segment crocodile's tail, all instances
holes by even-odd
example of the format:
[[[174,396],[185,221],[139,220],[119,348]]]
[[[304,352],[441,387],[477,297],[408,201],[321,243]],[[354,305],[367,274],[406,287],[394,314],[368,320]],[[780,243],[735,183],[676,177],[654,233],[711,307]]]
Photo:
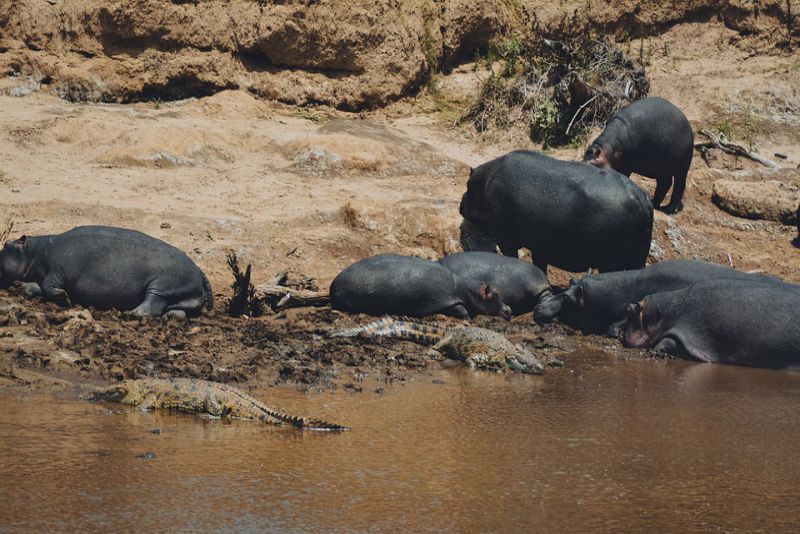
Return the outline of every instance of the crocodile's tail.
[[[440,341],[447,334],[447,329],[442,327],[432,325],[400,320],[396,320],[389,317],[381,319],[360,327],[337,331],[331,334],[332,337],[352,337],[362,334],[374,336],[383,336],[403,338],[421,342],[434,344]]]
[[[213,310],[214,298],[212,288],[208,279],[204,273],[200,273],[202,274],[202,282],[204,293],[204,307],[209,311]]]
[[[349,427],[314,418],[305,418],[292,416],[288,416],[284,414],[274,414],[275,417],[285,423],[300,429],[322,431],[346,431],[351,429]]]

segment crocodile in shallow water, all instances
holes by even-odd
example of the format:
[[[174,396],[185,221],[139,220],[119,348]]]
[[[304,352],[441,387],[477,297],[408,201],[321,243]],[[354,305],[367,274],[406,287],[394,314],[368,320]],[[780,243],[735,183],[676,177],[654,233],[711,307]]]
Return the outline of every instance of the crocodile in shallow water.
[[[337,431],[348,430],[348,427],[319,420],[288,415],[267,407],[255,399],[228,385],[203,380],[186,378],[156,379],[146,378],[135,380],[127,380],[98,391],[92,394],[91,400],[116,402],[132,406],[136,406],[143,410],[152,410],[159,409],[210,415],[216,417],[224,417],[257,420],[276,425],[289,425],[302,429]]]
[[[469,366],[497,370],[505,368],[532,374],[542,374],[544,367],[525,347],[512,343],[499,333],[477,327],[458,327],[446,328],[433,325],[393,319],[387,317],[363,326],[336,332],[330,335],[337,337],[352,337],[361,334],[404,338],[428,344],[433,343],[433,349],[450,358],[457,359]]]

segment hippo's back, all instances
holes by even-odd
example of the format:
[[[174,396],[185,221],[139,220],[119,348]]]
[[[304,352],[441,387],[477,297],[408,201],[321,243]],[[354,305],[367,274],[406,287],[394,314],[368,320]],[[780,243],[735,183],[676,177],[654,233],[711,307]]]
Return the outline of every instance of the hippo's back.
[[[51,264],[58,267],[63,274],[65,287],[73,300],[78,304],[89,305],[102,309],[107,308],[132,309],[140,304],[148,291],[155,291],[170,304],[198,300],[210,308],[211,302],[210,287],[203,272],[184,252],[165,242],[134,230],[102,226],[82,226],[50,238],[52,242],[48,255]]]
[[[353,313],[365,313],[373,315],[390,314],[417,316],[428,316],[439,312],[455,303],[455,288],[452,274],[436,262],[419,258],[392,254],[381,254],[364,259],[345,268],[331,283],[330,293],[332,308]]]
[[[487,202],[490,207],[493,233],[497,236],[510,235],[520,245],[531,249],[534,255],[541,254],[557,267],[576,273],[593,267],[605,270],[643,267],[649,250],[653,219],[653,210],[646,192],[620,173],[577,162],[560,161],[535,152],[517,151],[509,154],[492,169],[493,175],[486,187]]]

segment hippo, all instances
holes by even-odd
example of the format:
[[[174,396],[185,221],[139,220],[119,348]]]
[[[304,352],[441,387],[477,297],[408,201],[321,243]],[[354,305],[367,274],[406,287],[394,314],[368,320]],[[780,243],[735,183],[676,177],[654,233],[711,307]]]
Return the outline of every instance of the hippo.
[[[654,349],[682,359],[778,369],[797,369],[800,363],[800,292],[795,286],[740,280],[718,280],[697,283],[683,289],[653,294],[627,306],[627,320],[621,342],[627,347]]]
[[[550,284],[542,271],[529,262],[488,252],[463,252],[449,255],[439,260],[439,263],[471,287],[479,287],[482,283],[498,291],[504,303],[510,307],[513,315],[519,315],[532,311],[542,297],[550,294]]]
[[[510,320],[511,310],[503,301],[498,291],[485,284],[470,285],[437,262],[420,258],[390,254],[380,254],[357,262],[344,269],[333,281],[330,288],[331,305],[335,309],[352,313],[364,313],[372,315],[390,314],[423,317],[435,314],[443,314],[465,319],[478,314],[501,316]]]
[[[483,164],[472,170],[460,206],[460,214],[467,220],[495,239],[504,255],[517,258],[519,248],[526,247],[532,251],[534,264],[546,274],[549,263],[566,271],[578,272],[597,267],[600,272],[644,268],[650,246],[653,221],[653,209],[645,192],[623,175],[611,169],[602,169],[577,162],[560,161],[534,151],[515,151]]]
[[[694,135],[691,125],[682,111],[664,98],[651,97],[635,101],[615,114],[601,133],[586,150],[583,161],[602,168],[611,168],[627,176],[633,173],[658,180],[652,201],[654,208],[673,214],[681,210],[687,175],[692,161],[694,146]],[[663,208],[661,204],[674,181],[674,187],[669,203]]]
[[[75,304],[103,310],[112,309],[128,311],[140,316],[158,316],[168,313],[172,316],[198,315],[204,307],[210,311],[213,307],[213,293],[207,277],[185,253],[167,243],[134,230],[102,226],[82,226],[58,235],[47,235],[35,237],[24,236],[6,244],[0,253],[0,287],[7,287],[14,282],[22,282],[26,293],[65,305]]]
[[[617,338],[625,323],[627,305],[651,294],[684,288],[696,282],[724,279],[731,280],[756,281],[782,284],[781,280],[765,275],[747,273],[725,266],[703,261],[681,259],[660,262],[641,270],[588,275],[579,280],[572,280],[568,289],[560,294],[544,297],[534,310],[534,319],[542,325],[556,319],[587,334],[603,334]]]

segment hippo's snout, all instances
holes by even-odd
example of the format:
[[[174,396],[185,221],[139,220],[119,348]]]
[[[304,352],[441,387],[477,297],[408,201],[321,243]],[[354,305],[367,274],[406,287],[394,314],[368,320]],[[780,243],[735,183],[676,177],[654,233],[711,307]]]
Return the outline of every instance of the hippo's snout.
[[[560,314],[562,307],[562,299],[557,296],[552,295],[542,299],[536,306],[533,313],[534,319],[538,324],[546,324],[551,322]]]

